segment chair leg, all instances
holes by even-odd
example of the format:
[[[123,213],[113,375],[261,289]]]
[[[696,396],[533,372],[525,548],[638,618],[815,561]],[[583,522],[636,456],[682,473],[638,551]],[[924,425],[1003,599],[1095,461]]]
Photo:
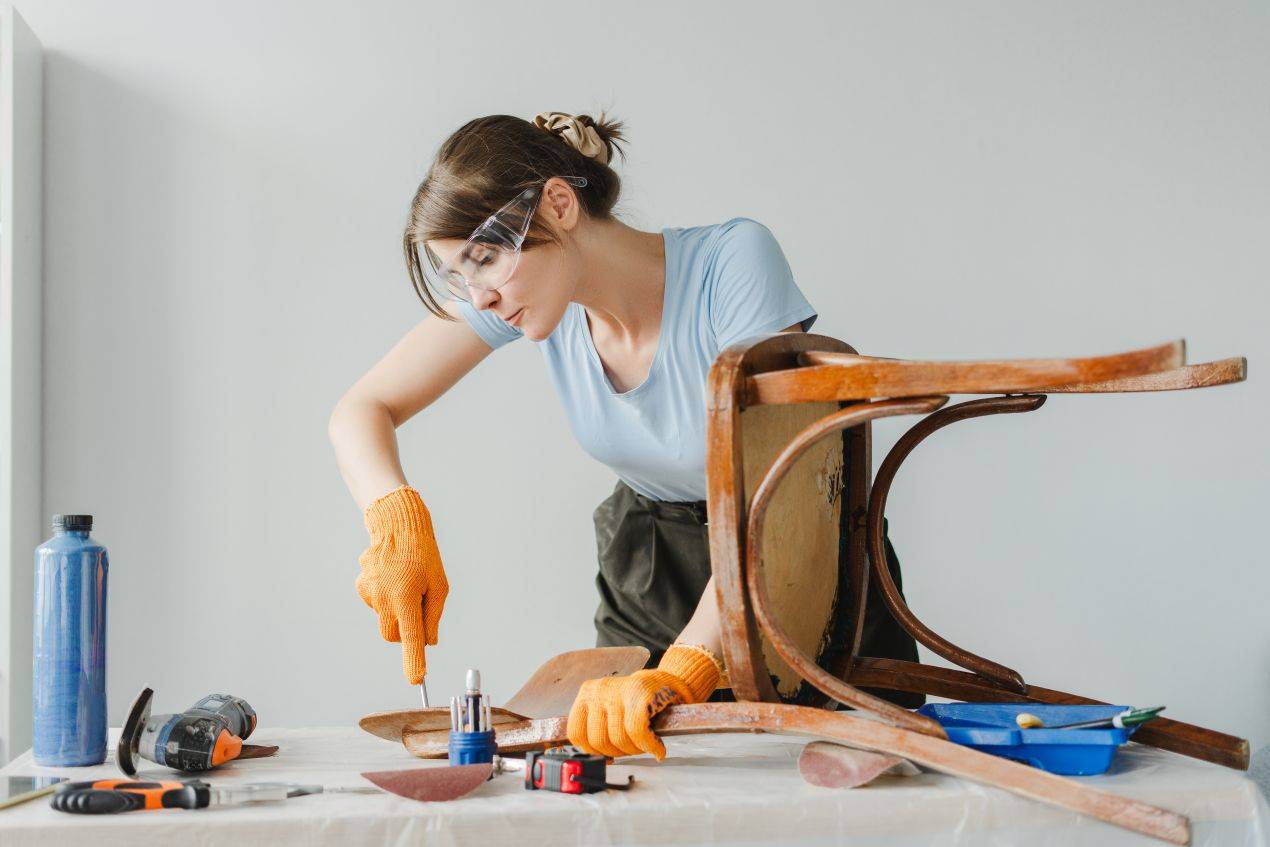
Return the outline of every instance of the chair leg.
[[[883,523],[886,502],[893,479],[901,463],[921,441],[939,429],[958,421],[994,414],[1026,412],[1039,408],[1045,401],[1045,395],[1023,395],[985,398],[966,402],[940,409],[921,420],[899,439],[880,466],[873,483],[867,520],[868,541],[873,576],[877,581],[888,609],[899,624],[918,641],[940,656],[1015,692],[1022,693],[1027,687],[1019,672],[958,647],[923,624],[909,608],[892,579],[888,569],[884,546]]]
[[[1017,692],[998,685],[975,674],[953,669],[889,659],[857,657],[847,681],[856,686],[881,687],[927,694],[959,700],[991,702],[1018,702],[1022,699],[1034,702],[1061,705],[1105,705],[1104,701],[1026,684],[1024,692]],[[1249,744],[1247,740],[1198,726],[1164,718],[1157,718],[1138,729],[1133,736],[1133,741],[1239,770],[1247,770],[1249,763]]]
[[[745,551],[745,579],[750,609],[759,625],[777,652],[802,678],[823,693],[845,705],[873,712],[896,726],[942,738],[946,736],[941,726],[930,718],[912,712],[854,687],[822,668],[810,657],[805,654],[770,609],[763,571],[763,540],[767,509],[784,476],[803,453],[824,438],[881,417],[930,412],[947,402],[946,396],[903,400],[885,400],[852,404],[807,426],[789,441],[764,474],[755,489],[749,505]]]

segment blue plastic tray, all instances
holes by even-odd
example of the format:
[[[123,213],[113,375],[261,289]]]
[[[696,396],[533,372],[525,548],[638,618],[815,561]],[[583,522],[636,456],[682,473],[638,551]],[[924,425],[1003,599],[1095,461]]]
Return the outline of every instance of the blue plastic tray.
[[[1130,707],[1114,705],[1046,705],[1034,703],[951,703],[924,705],[917,711],[938,721],[946,730],[949,740],[991,754],[1024,762],[1046,771],[1066,775],[1091,775],[1105,772],[1119,746],[1127,741],[1136,728],[1118,729],[1020,729],[1014,720],[1021,711],[1034,714],[1048,726],[1109,717]]]

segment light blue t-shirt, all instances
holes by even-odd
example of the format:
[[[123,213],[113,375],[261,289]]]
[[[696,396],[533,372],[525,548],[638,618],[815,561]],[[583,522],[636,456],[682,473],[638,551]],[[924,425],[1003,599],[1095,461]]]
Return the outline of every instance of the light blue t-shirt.
[[[798,288],[777,240],[765,226],[749,218],[735,218],[718,225],[662,229],[665,246],[665,286],[661,328],[656,351],[646,380],[625,393],[614,392],[593,342],[583,306],[571,302],[551,335],[538,343],[576,439],[587,453],[609,467],[634,490],[656,500],[685,501],[706,499],[705,462],[706,381],[709,369],[720,351],[737,341],[760,333],[775,332],[797,323],[809,330],[818,315]],[[461,315],[493,349],[523,335],[492,312],[461,301]]]

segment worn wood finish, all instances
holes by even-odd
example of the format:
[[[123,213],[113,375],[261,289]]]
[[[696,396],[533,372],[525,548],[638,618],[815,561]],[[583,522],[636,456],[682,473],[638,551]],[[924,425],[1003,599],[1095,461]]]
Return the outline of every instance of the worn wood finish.
[[[827,437],[881,417],[930,412],[946,402],[946,397],[935,397],[856,404],[820,419],[798,433],[775,460],[759,482],[749,506],[745,569],[749,599],[755,616],[770,641],[787,663],[816,688],[841,703],[874,712],[895,725],[940,737],[946,737],[938,723],[855,688],[821,668],[790,635],[784,622],[772,610],[764,572],[767,557],[764,536],[768,507],[780,489],[780,484],[800,457]],[[862,592],[867,589],[867,571],[856,590]],[[858,594],[854,599],[859,603],[864,595]]]
[[[793,477],[771,504],[773,529],[761,540],[768,567],[766,573],[772,613],[786,625],[788,634],[803,651],[821,660],[828,651],[850,657],[845,651],[829,645],[827,634],[836,628],[848,600],[846,591],[848,562],[843,554],[842,537],[846,529],[843,520],[842,474],[851,470],[845,465],[844,438],[822,440],[792,471]],[[750,407],[741,412],[741,445],[743,480],[747,503],[769,463],[787,442],[808,424],[839,409],[838,403]],[[780,701],[814,706],[825,703],[824,695],[805,681],[804,676],[788,665],[768,639],[762,639],[763,661]]]
[[[1156,373],[1088,383],[1083,382],[1041,389],[1040,393],[1070,393],[1143,392],[1190,389],[1229,384],[1244,381],[1247,376],[1247,360],[1241,356],[1212,362],[1194,364]]]
[[[1020,393],[1076,383],[1091,383],[1145,375],[1180,367],[1184,363],[1185,343],[1180,340],[1156,346],[1114,355],[1084,358],[932,362],[892,359],[808,350],[800,359],[806,366],[766,373],[757,373],[747,380],[745,399],[747,404],[818,402],[833,400],[855,400],[957,394],[987,394]]]
[[[649,650],[641,645],[591,648],[566,652],[553,657],[543,664],[504,705],[505,710],[529,717],[544,717],[567,714],[582,684],[586,680],[608,676],[624,676],[644,668],[650,656]]]
[[[891,675],[878,675],[872,659],[835,656],[833,664],[808,662],[810,651],[774,641],[764,631],[780,617],[760,622],[750,590],[751,481],[743,469],[756,463],[745,453],[745,410],[768,404],[846,403],[961,393],[1024,395],[992,398],[937,411],[901,439],[871,485],[867,462],[858,463],[864,478],[848,473],[843,490],[868,509],[858,515],[853,506],[844,523],[854,530],[863,522],[865,532],[850,532],[849,543],[865,543],[873,575],[890,611],[904,628],[936,653],[977,673],[974,686],[961,682],[962,690],[1018,698],[1028,691],[1043,703],[1046,690],[1027,685],[1016,671],[962,649],[925,626],[907,606],[886,570],[882,524],[889,487],[902,460],[922,439],[948,423],[989,414],[1028,411],[1039,407],[1047,393],[1180,390],[1242,381],[1246,376],[1246,360],[1236,358],[1185,366],[1185,344],[1179,341],[1117,355],[1075,359],[925,362],[862,356],[841,342],[821,336],[792,333],[750,339],[723,352],[710,373],[707,428],[707,474],[712,563],[721,613],[724,651],[738,700],[778,700],[770,675],[773,659],[762,649],[783,646],[812,685],[889,715],[889,708],[858,699],[854,686],[889,688],[929,694],[947,693],[947,679],[905,673],[914,686],[899,685]],[[1137,736],[1141,741],[1235,767],[1247,767],[1247,741],[1196,727],[1156,721],[1164,730],[1146,728]],[[866,579],[851,574],[849,599],[839,610],[850,629],[851,654],[857,653]],[[844,441],[859,434],[854,443],[867,446],[871,426],[867,422],[846,430]]]
[[[898,440],[879,467],[873,484],[867,520],[867,534],[873,573],[889,611],[906,631],[936,654],[1018,692],[1027,688],[1022,677],[1014,670],[960,648],[925,625],[910,610],[893,581],[886,565],[883,525],[886,503],[895,474],[904,460],[920,442],[938,429],[959,421],[995,414],[1028,412],[1039,408],[1045,401],[1044,394],[983,398],[940,409],[915,425]]]
[[[780,699],[765,661],[761,633],[747,599],[744,571],[746,488],[742,450],[741,417],[746,406],[745,395],[746,380],[752,374],[797,367],[799,353],[814,350],[854,354],[855,350],[838,339],[806,333],[776,333],[733,345],[719,354],[708,376],[706,465],[711,562],[719,608],[722,649],[736,699],[775,702]]]
[[[652,727],[661,736],[727,732],[755,732],[798,735],[831,740],[856,748],[897,756],[928,768],[1005,790],[1014,794],[1091,817],[1174,844],[1189,844],[1190,824],[1185,816],[1142,802],[1092,788],[1086,784],[936,738],[845,713],[784,704],[747,702],[743,703],[712,703],[669,707],[656,718]],[[515,752],[567,743],[567,717],[529,721],[495,729],[500,752]],[[416,755],[435,758],[446,747],[437,733],[407,738],[407,748]]]
[[[1026,701],[1062,705],[1107,705],[1104,701],[1028,684],[1022,693],[1005,689],[975,674],[954,669],[897,660],[859,657],[853,665],[848,681],[857,686],[877,686],[904,691],[924,693],[956,700],[991,702],[1017,702]],[[1248,740],[1187,723],[1160,717],[1139,728],[1133,736],[1133,741],[1239,770],[1247,770],[1249,763],[1249,745]]]

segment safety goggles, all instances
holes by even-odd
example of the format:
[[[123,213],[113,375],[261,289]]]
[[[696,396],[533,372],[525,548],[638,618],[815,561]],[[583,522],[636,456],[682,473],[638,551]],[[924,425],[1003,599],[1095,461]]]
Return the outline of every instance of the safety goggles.
[[[517,265],[525,238],[542,195],[542,186],[525,189],[481,224],[451,259],[443,261],[425,242],[424,249],[426,260],[422,264],[429,283],[437,294],[471,302],[473,288],[492,292],[506,283]],[[576,176],[560,176],[563,180],[576,187],[586,187],[587,179]]]

